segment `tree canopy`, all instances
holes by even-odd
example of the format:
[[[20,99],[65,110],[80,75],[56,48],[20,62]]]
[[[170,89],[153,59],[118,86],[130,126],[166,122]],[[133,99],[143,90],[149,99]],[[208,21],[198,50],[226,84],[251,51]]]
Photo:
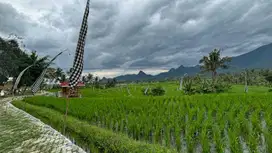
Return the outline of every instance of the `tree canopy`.
[[[23,69],[34,63],[36,64],[24,73],[18,86],[19,87],[25,85],[29,86],[33,84],[38,76],[40,75],[48,63],[49,56],[41,57],[39,57],[36,52],[37,51],[32,51],[30,55],[24,50],[20,48],[19,43],[15,40],[7,40],[0,37],[0,82],[2,83],[6,81],[8,77],[11,77],[16,78]]]
[[[208,56],[204,56],[199,62],[201,65],[201,69],[205,72],[212,72],[213,79],[217,74],[217,69],[221,68],[223,69],[227,69],[228,67],[227,62],[231,62],[231,58],[229,57],[221,57],[219,49],[215,49],[211,52],[210,52]]]

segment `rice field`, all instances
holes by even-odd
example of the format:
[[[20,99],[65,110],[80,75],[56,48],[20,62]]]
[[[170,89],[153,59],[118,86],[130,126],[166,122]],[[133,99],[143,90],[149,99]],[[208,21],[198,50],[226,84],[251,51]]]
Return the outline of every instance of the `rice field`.
[[[132,95],[128,95],[127,88],[115,88],[102,90],[86,89],[81,90],[84,98],[70,99],[68,115],[73,117],[81,121],[86,121],[91,125],[119,134],[125,135],[131,139],[141,142],[162,146],[180,152],[256,152],[267,153],[272,152],[272,94],[268,93],[266,87],[250,87],[248,95],[243,93],[243,86],[234,86],[233,91],[221,94],[201,95],[187,96],[181,94],[173,83],[165,87],[167,92],[165,96],[155,97],[143,96],[140,90],[146,86],[128,86]],[[24,100],[27,104],[40,107],[54,110],[63,114],[65,113],[66,102],[64,98],[48,97],[32,97]]]

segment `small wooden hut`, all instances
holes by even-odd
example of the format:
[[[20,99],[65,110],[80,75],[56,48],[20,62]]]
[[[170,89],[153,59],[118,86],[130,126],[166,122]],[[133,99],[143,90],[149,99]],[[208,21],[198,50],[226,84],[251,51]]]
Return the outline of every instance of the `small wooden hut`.
[[[76,86],[72,92],[71,91],[69,97],[79,97],[81,95],[80,92],[79,88],[82,87],[83,87],[86,85],[82,82],[78,82],[77,86]],[[66,97],[68,95],[69,91],[69,82],[65,82],[67,81],[60,83],[61,89],[61,95],[62,97]]]

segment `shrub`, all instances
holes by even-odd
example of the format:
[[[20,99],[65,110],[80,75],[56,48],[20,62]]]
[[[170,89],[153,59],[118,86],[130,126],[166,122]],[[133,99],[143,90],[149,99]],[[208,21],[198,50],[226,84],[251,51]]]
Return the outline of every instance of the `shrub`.
[[[220,80],[216,80],[213,84],[214,92],[219,93],[225,92],[229,90],[231,87],[231,85],[229,83],[225,82],[224,81],[219,79]]]
[[[268,82],[272,83],[272,74],[270,74],[265,77],[265,78]]]
[[[165,94],[165,90],[161,87],[159,86],[157,87],[156,87],[151,90],[151,94],[154,96],[161,96]]]
[[[143,94],[144,95],[151,95],[151,92],[149,87],[145,88],[142,88],[141,91]]]
[[[183,90],[185,94],[190,95],[197,93],[209,94],[210,93],[220,93],[228,91],[231,87],[230,83],[228,83],[219,78],[219,79],[214,80],[214,81],[203,78],[201,81],[194,82],[192,78],[188,77],[187,76],[184,80],[184,83]]]
[[[142,88],[142,90],[141,90],[143,94],[143,95],[147,95],[148,97],[148,95],[157,96],[161,96],[165,94],[165,90],[160,86],[152,88],[147,87],[149,88]]]
[[[185,94],[191,95],[196,93],[196,89],[197,88],[193,87],[193,79],[190,77],[188,76],[184,78],[183,81],[183,90]]]
[[[106,88],[110,88],[115,87],[117,82],[116,79],[111,79],[113,80],[108,80],[105,86]]]
[[[198,87],[197,85],[197,90],[196,88],[197,93],[206,93],[204,94],[209,93],[213,93],[214,91],[214,87],[213,89],[212,82],[209,80],[205,79],[204,78]]]
[[[268,92],[272,92],[272,89],[269,89]]]

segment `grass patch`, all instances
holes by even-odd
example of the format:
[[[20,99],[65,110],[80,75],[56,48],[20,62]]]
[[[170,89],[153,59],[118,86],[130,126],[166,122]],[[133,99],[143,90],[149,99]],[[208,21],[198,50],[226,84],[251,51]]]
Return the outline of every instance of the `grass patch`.
[[[185,135],[187,146],[184,146],[190,151],[196,151],[195,148],[200,144],[205,146],[205,150],[210,150],[209,146],[207,142],[211,142],[215,141],[218,146],[217,150],[223,150],[226,146],[225,137],[229,137],[231,145],[230,148],[233,152],[235,150],[239,152],[239,148],[240,144],[236,142],[236,138],[242,136],[247,144],[253,144],[252,138],[246,136],[249,134],[257,135],[264,133],[265,129],[260,129],[261,119],[260,114],[266,114],[266,118],[267,126],[270,128],[272,107],[272,94],[264,93],[244,94],[230,94],[227,93],[223,94],[198,95],[190,96],[160,97],[120,97],[114,98],[110,97],[106,98],[71,98],[69,104],[69,115],[75,119],[81,121],[89,125],[94,125],[100,129],[106,129],[117,135],[125,136],[138,141],[143,141],[163,146],[169,148],[174,148],[180,151],[184,149],[181,143],[181,134]],[[40,107],[41,110],[36,110],[29,113],[40,113],[42,109],[54,110],[60,113],[55,115],[59,117],[57,124],[62,125],[61,121],[65,110],[65,98],[45,97],[40,96],[23,99],[26,103]],[[51,120],[54,120],[53,116],[48,118],[49,124],[53,124]],[[244,127],[252,123],[252,130]],[[37,118],[45,117],[46,115],[37,114]],[[257,149],[255,145],[251,145],[252,151]],[[252,114],[258,115],[251,121]],[[230,132],[224,135],[225,130]],[[270,136],[266,133],[266,137]],[[21,108],[24,108],[23,103]]]
[[[124,153],[128,152],[143,153],[158,153],[175,152],[174,150],[170,150],[165,148],[158,145],[148,144],[143,142],[135,141],[129,138],[122,134],[118,134],[89,124],[88,122],[80,120],[72,116],[68,116],[67,121],[67,128],[68,132],[73,134],[77,136],[77,139],[79,139],[90,146],[92,146],[91,149],[99,150],[99,152],[109,152]],[[41,119],[45,123],[49,124],[60,131],[62,131],[63,123],[63,113],[47,108],[33,105],[29,104],[25,104],[21,101],[16,101],[12,103],[17,107],[23,109],[24,107],[27,112],[36,117]]]

